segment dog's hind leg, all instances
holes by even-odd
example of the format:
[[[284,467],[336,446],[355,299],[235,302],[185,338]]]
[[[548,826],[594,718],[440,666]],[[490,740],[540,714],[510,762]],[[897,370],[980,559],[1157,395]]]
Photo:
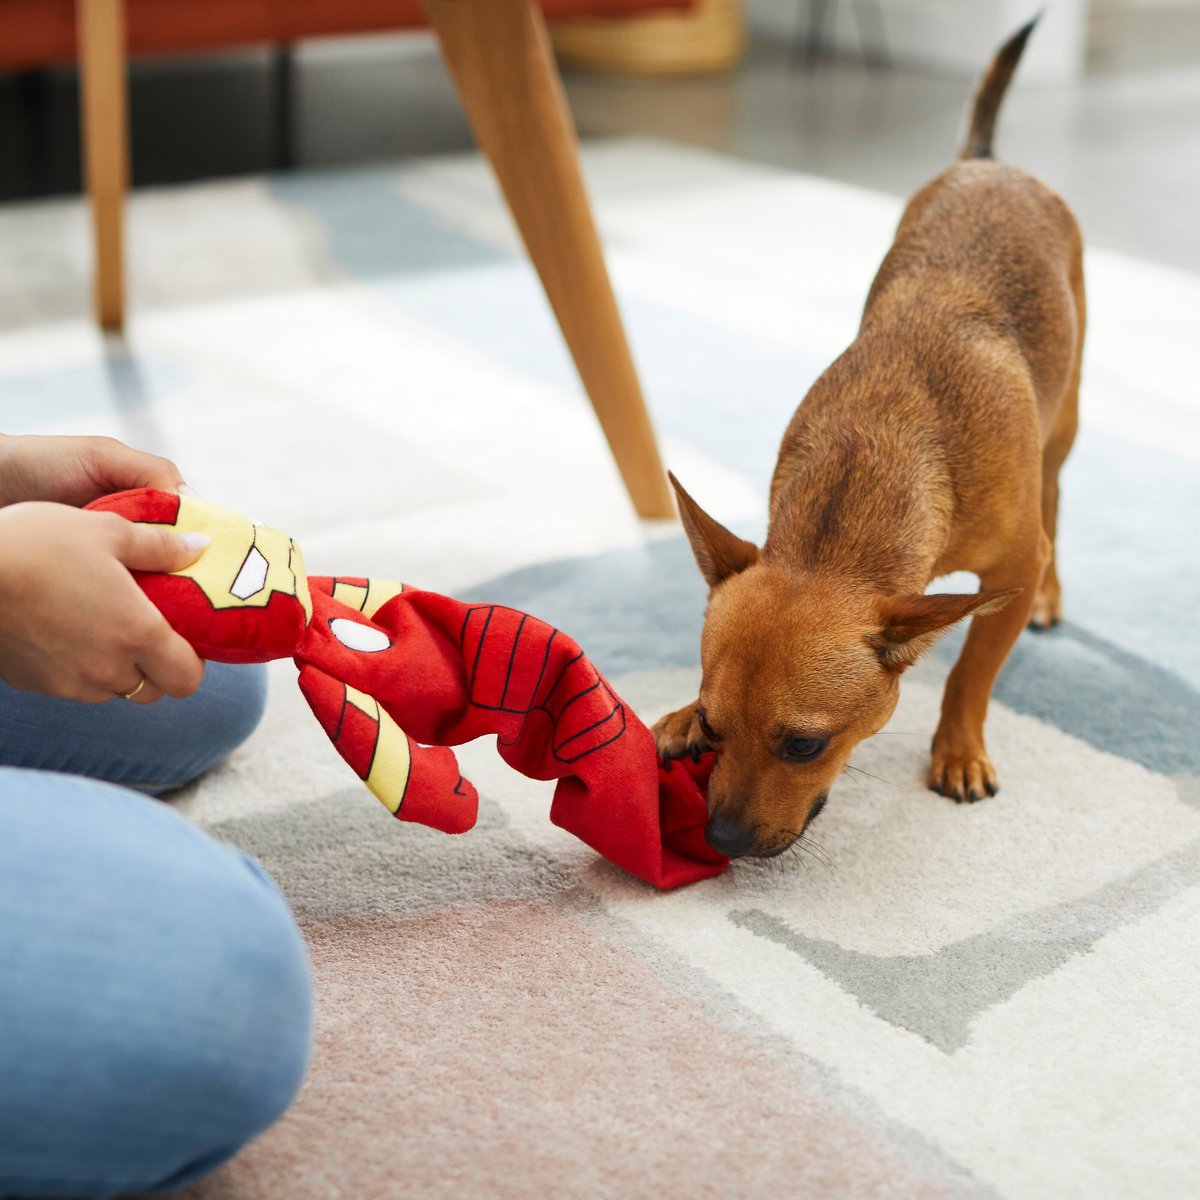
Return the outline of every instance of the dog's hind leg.
[[[1059,624],[1062,618],[1061,587],[1057,570],[1056,540],[1059,493],[1059,473],[1073,442],[1077,428],[1075,390],[1079,384],[1077,372],[1070,399],[1064,401],[1063,419],[1067,417],[1067,408],[1071,408],[1070,420],[1062,419],[1056,426],[1043,452],[1042,503],[1043,528],[1048,542],[1048,551],[1046,565],[1030,614],[1029,625],[1034,630],[1047,630]]]
[[[1072,375],[1043,454],[1042,471],[1042,513],[1043,527],[1049,542],[1049,555],[1030,615],[1029,626],[1035,630],[1047,630],[1059,624],[1062,618],[1061,587],[1057,570],[1056,542],[1059,495],[1059,474],[1075,438],[1078,426],[1078,396],[1080,381],[1084,320],[1082,282],[1074,289],[1079,323],[1078,343]]]

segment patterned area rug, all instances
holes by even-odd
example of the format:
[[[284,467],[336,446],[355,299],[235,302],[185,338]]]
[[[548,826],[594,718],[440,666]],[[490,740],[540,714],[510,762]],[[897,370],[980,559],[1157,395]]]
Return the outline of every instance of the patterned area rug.
[[[259,856],[289,896],[310,942],[321,998],[315,1064],[288,1118],[189,1195],[195,1200],[314,1200],[337,1197],[1010,1197],[1195,1197],[1200,1167],[1194,1112],[1200,1093],[1200,583],[1194,525],[1200,506],[1199,279],[1095,250],[1088,255],[1091,322],[1082,434],[1065,471],[1060,546],[1069,622],[1048,636],[1024,635],[997,688],[988,742],[1005,784],[997,799],[960,808],[924,790],[921,774],[953,638],[910,675],[889,730],[862,746],[815,828],[820,854],[736,866],[723,878],[664,896],[627,878],[548,823],[549,788],[510,774],[487,744],[468,746],[461,759],[483,794],[479,827],[458,839],[392,821],[348,774],[306,711],[287,664],[277,668],[266,722],[241,753],[174,802],[198,823]],[[462,159],[138,194],[132,206],[134,320],[127,343],[101,344],[83,317],[85,224],[77,203],[0,213],[0,429],[106,432],[174,456],[201,493],[290,530],[316,573],[371,574],[526,608],[570,631],[646,718],[695,696],[703,591],[678,528],[634,520],[536,283],[479,160]],[[670,463],[706,507],[748,536],[762,535],[767,481],[785,420],[813,377],[851,339],[867,286],[900,210],[895,199],[652,143],[591,146],[586,161],[624,310]]]

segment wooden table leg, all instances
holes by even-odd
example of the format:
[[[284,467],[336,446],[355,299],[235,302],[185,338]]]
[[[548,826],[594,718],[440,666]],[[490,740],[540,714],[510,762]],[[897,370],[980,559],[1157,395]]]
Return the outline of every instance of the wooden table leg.
[[[81,109],[85,187],[91,203],[95,252],[94,304],[98,323],[105,331],[121,331],[125,317],[125,291],[123,245],[123,204],[128,185],[128,122],[124,10],[122,0],[77,0]]]
[[[637,512],[643,517],[670,518],[675,513],[658,448],[609,279],[581,173],[576,136],[541,14],[534,0],[424,0],[427,14],[479,145],[491,163],[553,309]]]

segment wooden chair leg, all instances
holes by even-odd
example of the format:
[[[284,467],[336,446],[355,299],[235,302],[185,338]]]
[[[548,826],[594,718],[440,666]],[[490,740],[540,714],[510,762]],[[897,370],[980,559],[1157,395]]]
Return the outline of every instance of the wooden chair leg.
[[[659,452],[608,276],[582,176],[575,133],[541,14],[534,0],[425,0],[425,9],[479,145],[490,162],[536,268],[637,512],[643,517],[668,518],[675,516]]]
[[[77,0],[78,38],[81,85],[81,113],[86,189],[91,203],[95,252],[94,304],[98,324],[107,331],[119,331],[124,327],[125,303],[123,244],[123,203],[128,184],[128,135],[125,33],[123,0]]]

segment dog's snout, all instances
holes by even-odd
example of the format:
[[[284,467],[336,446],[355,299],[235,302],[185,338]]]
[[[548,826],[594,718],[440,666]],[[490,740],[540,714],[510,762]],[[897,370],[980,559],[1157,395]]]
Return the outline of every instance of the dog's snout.
[[[708,821],[705,828],[705,837],[709,845],[715,850],[732,858],[744,855],[751,847],[754,841],[754,830],[724,816],[714,815]]]

